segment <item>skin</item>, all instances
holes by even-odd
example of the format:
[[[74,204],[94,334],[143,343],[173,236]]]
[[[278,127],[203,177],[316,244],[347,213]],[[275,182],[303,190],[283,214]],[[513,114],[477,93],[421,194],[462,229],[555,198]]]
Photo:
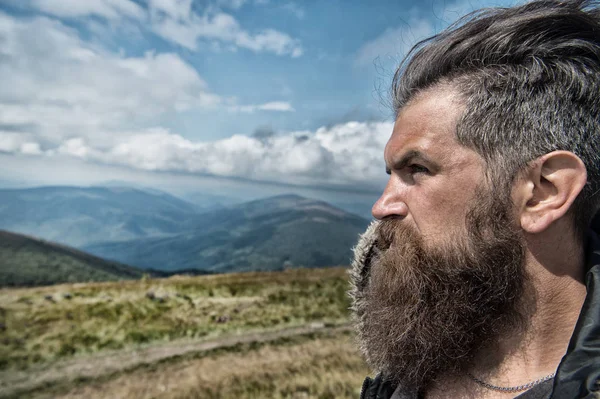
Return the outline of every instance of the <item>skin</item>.
[[[470,201],[483,173],[483,159],[475,152],[457,144],[455,136],[455,127],[463,107],[451,91],[443,91],[439,96],[421,95],[408,105],[400,112],[391,137],[386,146],[384,154],[387,172],[391,175],[382,195],[374,205],[372,211],[373,216],[378,219],[390,216],[401,217],[413,225],[426,241],[434,243],[447,237],[448,228],[464,225],[466,205]],[[416,151],[428,159],[418,157],[402,162]]]
[[[568,211],[587,180],[585,167],[577,156],[567,151],[555,151],[533,161],[528,169],[513,184],[511,195],[514,205],[515,222],[520,225],[526,245],[526,271],[531,278],[533,293],[532,297],[530,326],[524,334],[503,338],[496,345],[479,354],[471,373],[494,385],[513,386],[524,384],[555,372],[566,350],[585,296],[583,246],[575,239]],[[465,233],[465,216],[477,186],[484,182],[485,161],[473,150],[460,145],[456,139],[456,125],[464,109],[461,99],[450,86],[438,86],[420,93],[399,112],[392,135],[385,148],[384,157],[390,178],[384,192],[372,209],[373,216],[378,219],[391,217],[400,218],[413,225],[422,235],[426,245],[435,245]],[[466,376],[462,378],[440,376],[425,398],[510,398],[518,395],[512,393],[504,393],[483,389]]]

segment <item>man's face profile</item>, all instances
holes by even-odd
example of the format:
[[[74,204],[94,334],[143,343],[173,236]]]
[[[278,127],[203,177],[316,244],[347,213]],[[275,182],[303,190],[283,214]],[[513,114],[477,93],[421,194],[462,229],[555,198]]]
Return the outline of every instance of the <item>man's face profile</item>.
[[[368,281],[362,290],[363,300],[356,305],[357,313],[362,319],[359,329],[359,336],[368,361],[392,380],[403,385],[424,388],[442,372],[446,375],[466,371],[478,350],[492,344],[504,333],[522,330],[526,319],[522,300],[526,285],[524,266],[525,248],[516,221],[509,193],[495,192],[483,178],[483,162],[475,152],[459,144],[455,137],[456,125],[462,108],[450,90],[434,90],[418,97],[401,111],[385,153],[386,162],[390,177],[386,190],[373,209],[373,215],[382,220],[376,229]]]
[[[600,359],[590,348],[598,348],[598,281],[600,277],[600,240],[596,231],[590,231],[590,222],[600,209],[600,103],[598,97],[600,62],[600,10],[596,1],[531,0],[516,6],[479,9],[413,47],[395,71],[390,93],[396,121],[383,155],[390,179],[372,211],[376,220],[355,246],[351,290],[353,315],[363,353],[378,377],[365,380],[364,390],[371,398],[392,389],[394,398],[514,397],[520,391],[524,397],[590,397],[598,391],[589,381],[597,381]]]

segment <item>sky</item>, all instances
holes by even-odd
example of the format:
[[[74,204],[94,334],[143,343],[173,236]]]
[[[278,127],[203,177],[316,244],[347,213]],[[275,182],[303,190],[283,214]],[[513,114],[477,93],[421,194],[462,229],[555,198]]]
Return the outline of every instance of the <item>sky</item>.
[[[466,13],[482,7],[514,5],[512,0],[424,0],[418,1],[396,0],[63,0],[0,0],[0,145],[0,186],[63,184],[86,185],[118,180],[200,191],[237,187],[237,193],[252,192],[254,197],[274,192],[315,191],[374,194],[382,189],[386,180],[382,151],[394,125],[387,95],[394,70],[415,42],[435,34]]]

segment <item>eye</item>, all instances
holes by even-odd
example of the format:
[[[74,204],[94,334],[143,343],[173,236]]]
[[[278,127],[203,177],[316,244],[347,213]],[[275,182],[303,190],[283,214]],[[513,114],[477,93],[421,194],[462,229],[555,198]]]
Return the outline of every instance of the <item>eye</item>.
[[[408,168],[411,174],[424,173],[428,174],[429,173],[429,169],[421,165],[417,164],[412,164],[408,166]]]

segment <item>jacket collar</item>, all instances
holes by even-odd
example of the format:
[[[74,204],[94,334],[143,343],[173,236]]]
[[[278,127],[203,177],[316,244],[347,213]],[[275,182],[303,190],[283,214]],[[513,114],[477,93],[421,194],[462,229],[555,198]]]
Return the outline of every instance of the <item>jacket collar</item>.
[[[585,280],[587,293],[566,354],[558,367],[551,398],[555,399],[562,398],[591,398],[596,396],[600,390],[600,247],[600,239],[596,233],[591,231],[589,235],[587,258],[587,271]]]

